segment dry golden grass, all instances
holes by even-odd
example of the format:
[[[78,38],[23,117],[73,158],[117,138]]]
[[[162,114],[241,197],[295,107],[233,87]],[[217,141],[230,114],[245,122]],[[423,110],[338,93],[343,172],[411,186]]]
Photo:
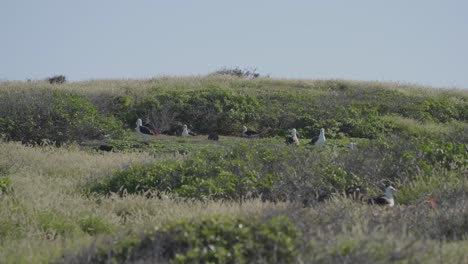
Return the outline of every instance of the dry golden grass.
[[[330,82],[337,82],[342,83],[365,90],[378,89],[393,90],[408,95],[431,96],[437,96],[468,97],[468,91],[463,89],[445,88],[437,88],[405,83],[391,82],[367,81],[343,80],[338,79],[330,80],[284,79],[263,78],[247,79],[229,76],[209,75],[207,76],[187,76],[183,77],[169,76],[147,79],[124,79],[94,80],[74,82],[70,82],[59,85],[55,84],[50,84],[46,81],[34,81],[30,82],[10,81],[0,82],[0,92],[46,88],[71,91],[92,97],[97,95],[104,94],[108,95],[137,94],[144,95],[150,89],[155,88],[185,90],[185,91],[205,89],[211,87],[215,87],[229,89],[234,89],[239,92],[256,94],[257,95],[279,91],[282,92],[293,89],[295,93],[300,93],[304,92],[318,94],[322,94],[330,89]]]
[[[82,219],[90,215],[98,217],[103,224],[108,226],[112,233],[125,232],[150,228],[183,218],[189,218],[215,214],[232,215],[253,215],[276,208],[283,208],[285,204],[269,204],[256,200],[240,205],[236,203],[208,201],[202,202],[180,201],[166,197],[151,199],[136,195],[102,197],[88,196],[80,190],[88,181],[109,175],[112,171],[128,164],[146,162],[157,159],[145,153],[103,153],[83,151],[73,147],[64,148],[44,147],[31,148],[17,143],[4,143],[0,144],[0,164],[10,167],[10,177],[13,183],[14,191],[6,196],[0,197],[0,223],[13,225],[14,230],[0,230],[5,233],[0,239],[0,263],[46,263],[59,256],[65,251],[72,251],[90,243],[99,236],[92,236],[85,232],[79,231],[79,224]],[[50,222],[59,225],[44,229],[44,222]],[[52,219],[43,219],[44,214]],[[57,233],[61,228],[64,228],[63,233]]]

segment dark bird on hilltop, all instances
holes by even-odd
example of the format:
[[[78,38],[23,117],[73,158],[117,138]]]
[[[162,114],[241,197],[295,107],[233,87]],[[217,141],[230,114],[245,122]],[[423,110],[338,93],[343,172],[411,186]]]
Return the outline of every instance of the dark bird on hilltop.
[[[219,139],[219,135],[216,133],[210,133],[208,136],[208,140],[218,141]]]
[[[137,127],[136,125],[135,131],[142,135],[147,136],[157,136],[159,133],[159,131],[153,127],[153,128],[148,127],[148,125],[144,125],[142,124],[142,120],[139,118],[138,118],[136,123]]]
[[[291,135],[288,135],[286,138],[286,144],[290,145],[291,144],[299,145],[299,140],[297,136],[297,132],[295,128],[294,128],[292,129],[291,130]]]
[[[379,196],[368,199],[368,204],[375,205],[379,205],[393,207],[395,203],[394,200],[393,196],[393,192],[395,192],[397,191],[394,187],[390,186],[388,187],[387,187],[385,191],[385,195],[381,196]]]
[[[243,126],[243,130],[242,134],[244,137],[251,138],[259,137],[260,134],[257,132],[252,130],[248,130],[246,126]]]

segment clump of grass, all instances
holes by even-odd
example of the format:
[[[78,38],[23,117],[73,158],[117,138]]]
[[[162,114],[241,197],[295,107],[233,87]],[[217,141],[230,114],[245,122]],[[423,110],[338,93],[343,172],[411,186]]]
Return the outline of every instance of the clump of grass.
[[[145,261],[150,262],[193,263],[204,263],[208,262],[221,263],[250,263],[254,262],[277,263],[292,263],[296,258],[300,232],[284,217],[277,217],[265,222],[260,222],[254,219],[232,218],[213,216],[212,217],[196,220],[183,220],[155,229],[158,231],[143,234],[138,237],[130,236],[115,243],[110,243],[113,247],[106,245],[101,249],[95,249],[93,244],[92,249],[85,249],[82,255],[65,257],[64,263],[96,263]]]

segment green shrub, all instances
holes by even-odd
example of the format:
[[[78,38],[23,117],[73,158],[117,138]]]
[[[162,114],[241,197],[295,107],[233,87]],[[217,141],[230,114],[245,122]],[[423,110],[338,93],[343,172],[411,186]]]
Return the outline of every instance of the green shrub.
[[[240,131],[243,124],[255,122],[259,117],[260,105],[254,96],[242,94],[238,94],[228,90],[213,88],[189,93],[183,116],[183,122],[192,124],[194,129],[202,133],[216,132],[225,134],[229,134],[233,131]],[[195,125],[193,123],[196,119]]]
[[[126,122],[133,127],[137,118],[142,118],[146,121],[148,121],[160,131],[159,132],[172,134],[175,128],[181,127],[181,123],[185,121],[182,118],[187,97],[185,93],[173,91],[167,91],[158,89],[154,89],[151,94],[147,96],[140,101],[137,101],[134,106],[132,111],[128,112]]]
[[[96,107],[83,97],[78,95],[45,89],[40,91],[24,94],[20,92],[15,92],[4,94],[0,97],[0,133],[5,135],[8,139],[25,143],[40,144],[47,142],[59,145],[69,142],[101,138],[106,134],[113,135],[121,131],[121,126],[120,122],[111,117],[100,116],[97,112]]]
[[[71,219],[69,219],[57,212],[47,210],[45,211],[41,211],[36,214],[36,220],[39,228],[44,234],[47,239],[54,239],[60,236],[71,236],[77,233],[78,229]]]
[[[466,114],[466,108],[468,108],[467,102],[450,97],[439,96],[441,97],[434,97],[428,98],[420,102],[413,104],[409,104],[402,106],[401,110],[397,111],[405,117],[409,117],[415,119],[419,121],[430,121],[441,122],[446,123],[455,120],[465,121],[467,117]]]
[[[93,235],[105,233],[109,233],[112,231],[112,227],[109,222],[105,219],[96,215],[90,214],[84,214],[84,215],[80,217],[78,222],[80,227],[82,231],[91,235]]]
[[[10,178],[5,176],[1,176],[1,173],[0,176],[0,198],[3,194],[7,194],[13,190],[12,183],[11,179]]]
[[[362,103],[354,102],[347,108],[343,109],[337,114],[341,123],[340,130],[344,133],[351,137],[366,138],[373,139],[378,138],[384,134],[385,130],[385,126],[383,121],[381,120],[378,108],[378,106],[367,103]]]
[[[104,193],[115,192],[141,193],[149,191],[154,192],[172,192],[184,197],[195,198],[199,199],[209,197],[215,199],[242,199],[250,197],[268,196],[273,188],[273,182],[281,179],[282,168],[288,160],[283,160],[289,153],[285,145],[282,149],[275,149],[268,146],[241,144],[228,149],[219,149],[205,148],[196,153],[192,153],[188,158],[182,161],[166,161],[142,165],[133,165],[126,169],[118,171],[110,178],[91,185],[90,190],[94,192]]]
[[[300,231],[285,217],[277,217],[264,222],[254,219],[232,218],[217,216],[196,220],[183,220],[164,226],[155,232],[144,234],[138,239],[133,236],[114,243],[110,243],[99,250],[89,250],[80,256],[70,256],[65,259],[65,263],[73,262],[86,263],[116,263],[140,261],[144,260],[148,262],[158,263],[162,262],[181,263],[293,263],[297,257],[300,237]]]
[[[89,185],[90,191],[106,194],[112,192],[121,193],[169,192],[182,197],[200,199],[210,198],[214,199],[233,200],[260,197],[266,201],[293,200],[297,201],[315,199],[322,193],[342,192],[351,185],[356,184],[372,187],[392,183],[413,181],[419,175],[431,174],[435,169],[445,168],[450,170],[466,166],[466,152],[464,144],[422,139],[409,141],[396,137],[391,137],[383,141],[375,141],[363,142],[354,150],[330,143],[322,148],[311,146],[296,148],[291,148],[285,145],[270,145],[259,142],[251,144],[240,144],[224,148],[205,148],[193,151],[186,159],[177,161],[171,160],[131,166],[116,172],[110,177]]]
[[[195,91],[169,91],[158,88],[152,90],[151,94],[135,104],[133,110],[128,113],[126,122],[133,125],[137,117],[145,118],[162,132],[172,134],[180,129],[183,124],[187,124],[195,131],[199,133],[207,133],[216,132],[224,134],[230,134],[234,131],[240,131],[243,124],[254,122],[259,118],[259,109],[261,108],[255,97],[249,95],[236,93],[231,90],[224,89],[217,87],[213,87]]]

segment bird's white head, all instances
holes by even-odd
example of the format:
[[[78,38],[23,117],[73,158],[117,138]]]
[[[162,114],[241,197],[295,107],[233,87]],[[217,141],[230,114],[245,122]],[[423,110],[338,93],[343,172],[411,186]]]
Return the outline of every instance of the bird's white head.
[[[297,132],[295,128],[292,128],[291,131],[291,133],[293,137],[296,136]]]
[[[322,128],[320,130],[320,135],[322,135],[323,136],[325,132],[325,130],[326,129]]]
[[[141,126],[142,126],[142,119],[138,118],[136,124],[138,127]]]
[[[396,190],[398,189],[396,189],[392,186],[388,186],[385,191],[385,194],[387,198],[393,198],[393,193],[398,191]]]
[[[246,132],[247,130],[247,128],[244,124],[243,128],[243,132]]]

